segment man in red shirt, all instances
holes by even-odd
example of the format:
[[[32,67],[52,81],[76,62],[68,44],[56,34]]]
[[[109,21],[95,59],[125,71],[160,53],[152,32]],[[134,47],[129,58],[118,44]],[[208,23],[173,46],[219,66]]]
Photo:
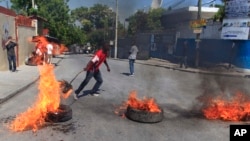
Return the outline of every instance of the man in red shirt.
[[[84,88],[88,83],[92,77],[94,77],[96,81],[96,82],[93,88],[92,87],[91,95],[95,96],[99,96],[99,93],[97,92],[99,88],[103,82],[103,80],[99,68],[104,61],[104,63],[106,66],[107,67],[107,71],[110,72],[110,69],[106,59],[108,56],[109,48],[108,44],[103,44],[102,49],[98,50],[95,54],[93,58],[89,61],[87,65],[84,69],[84,71],[88,71],[86,72],[86,76],[82,83],[79,86],[77,90],[75,90],[74,99],[78,100],[78,95]]]

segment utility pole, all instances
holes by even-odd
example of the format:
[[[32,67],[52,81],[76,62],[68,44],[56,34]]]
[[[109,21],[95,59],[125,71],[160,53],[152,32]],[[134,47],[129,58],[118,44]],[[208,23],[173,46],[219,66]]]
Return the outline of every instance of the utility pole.
[[[116,12],[115,25],[115,42],[114,55],[115,60],[117,57],[117,46],[118,32],[118,0],[116,0]]]
[[[199,67],[199,57],[200,45],[199,47],[200,43],[200,33],[197,33],[196,36],[196,54],[195,63],[195,67]],[[198,7],[197,20],[201,20],[201,6],[202,0],[198,0]]]
[[[32,0],[32,8],[35,8],[34,0]]]
[[[38,22],[37,18],[32,20],[35,22],[35,34],[37,37],[38,33]],[[34,0],[32,0],[32,7],[33,9],[37,9],[36,4],[35,6]]]

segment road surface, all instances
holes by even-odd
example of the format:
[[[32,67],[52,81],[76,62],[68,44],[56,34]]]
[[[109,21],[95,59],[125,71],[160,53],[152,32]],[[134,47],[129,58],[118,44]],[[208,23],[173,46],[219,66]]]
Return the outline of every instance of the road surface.
[[[135,76],[131,77],[126,75],[129,71],[128,65],[128,61],[122,61],[109,59],[108,61],[112,72],[107,72],[104,64],[101,69],[104,82],[100,90],[101,96],[97,97],[89,96],[82,96],[76,102],[72,95],[67,99],[60,102],[69,105],[73,110],[73,119],[63,123],[47,124],[36,132],[30,130],[21,132],[14,132],[9,130],[5,125],[14,119],[15,115],[23,112],[34,103],[38,93],[38,83],[34,84],[27,89],[0,106],[0,121],[3,126],[0,126],[0,139],[6,141],[24,141],[28,140],[37,141],[212,141],[229,141],[229,125],[236,122],[228,122],[217,120],[206,120],[199,111],[201,104],[196,98],[206,94],[215,94],[222,91],[229,94],[237,90],[241,90],[245,92],[249,91],[248,84],[249,79],[225,77],[210,76],[170,70],[163,68],[150,66],[139,64],[135,64]],[[164,111],[164,118],[162,122],[152,124],[138,123],[122,117],[114,112],[123,102],[127,100],[129,93],[136,89],[139,98],[148,97],[154,98],[159,105]],[[60,63],[58,67],[55,71],[56,78],[59,80],[63,79],[69,81],[86,65],[90,58],[88,55],[67,55]],[[72,83],[73,87],[77,88],[79,84],[85,76],[85,72],[83,72]],[[84,90],[85,92],[91,89],[95,82],[93,78]]]

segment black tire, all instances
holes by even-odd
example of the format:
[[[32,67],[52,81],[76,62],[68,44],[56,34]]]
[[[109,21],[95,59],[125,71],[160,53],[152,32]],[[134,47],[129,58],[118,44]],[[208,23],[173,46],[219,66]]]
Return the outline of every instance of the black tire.
[[[163,120],[163,111],[161,108],[161,112],[157,113],[159,112],[150,112],[136,109],[132,108],[129,106],[128,105],[127,110],[125,114],[128,119],[139,122],[144,123],[155,123],[159,122]]]
[[[58,110],[58,112],[51,112],[47,113],[45,120],[47,122],[51,122],[55,123],[60,122],[64,122],[69,120],[72,119],[72,109],[67,105],[60,104]]]
[[[59,81],[60,83],[60,85],[62,93],[64,93],[64,94],[68,92],[69,90],[73,89],[73,86],[71,84],[64,80]]]
[[[29,60],[27,60],[26,62],[25,60],[25,65],[32,66],[36,66],[38,65],[33,63]]]

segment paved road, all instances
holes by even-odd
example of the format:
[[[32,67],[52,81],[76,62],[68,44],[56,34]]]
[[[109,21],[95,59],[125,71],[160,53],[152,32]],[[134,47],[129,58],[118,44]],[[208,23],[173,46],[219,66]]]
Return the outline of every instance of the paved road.
[[[10,141],[30,140],[39,141],[80,141],[84,140],[93,141],[169,141],[229,141],[229,126],[233,122],[213,121],[204,119],[198,111],[200,104],[195,98],[204,94],[214,94],[221,91],[230,93],[236,90],[249,91],[248,85],[249,79],[226,77],[210,76],[170,70],[168,69],[151,66],[136,64],[136,68],[135,77],[130,77],[125,74],[128,73],[128,62],[113,60],[108,60],[111,67],[111,72],[107,72],[104,66],[101,69],[104,81],[101,90],[101,96],[97,97],[85,96],[74,102],[72,95],[66,100],[61,100],[62,103],[70,105],[73,110],[73,119],[64,123],[49,125],[39,130],[35,134],[31,131],[26,131],[18,133],[11,132],[4,126],[0,126],[0,134],[1,140]],[[164,111],[164,121],[154,124],[145,124],[132,121],[114,114],[114,110],[121,105],[123,101],[127,100],[129,94],[131,90],[136,90],[140,98],[145,96],[154,98]],[[37,87],[37,82],[27,89],[5,103],[1,105],[0,110],[1,113],[0,118],[1,123],[5,124],[12,120],[15,115],[24,111],[34,103],[38,92]],[[82,55],[69,55],[62,60],[55,71],[56,76],[58,80],[63,79],[69,81],[83,68],[90,58]],[[81,73],[72,84],[75,89],[85,76],[85,73]],[[94,83],[93,79],[84,90],[90,90]]]

